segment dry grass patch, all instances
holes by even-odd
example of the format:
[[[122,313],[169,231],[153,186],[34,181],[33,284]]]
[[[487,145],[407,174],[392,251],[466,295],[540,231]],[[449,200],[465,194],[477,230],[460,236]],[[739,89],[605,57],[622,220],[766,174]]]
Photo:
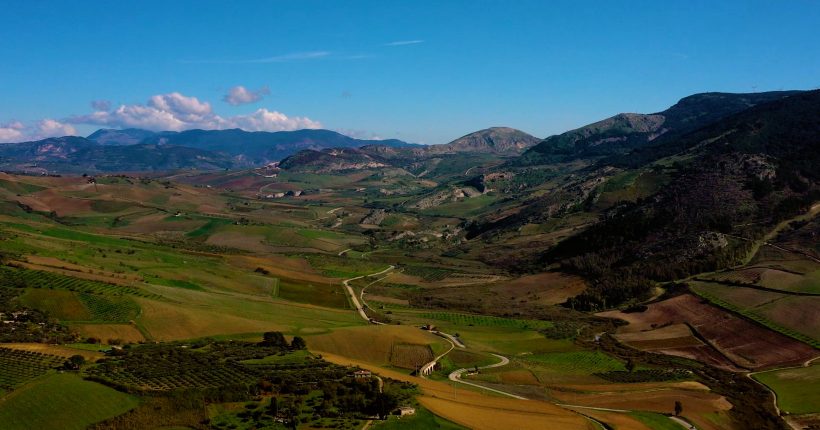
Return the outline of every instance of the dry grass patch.
[[[626,333],[615,335],[616,339],[636,349],[647,350],[694,347],[705,345],[694,336],[688,326],[684,324],[674,324],[665,327],[649,331]]]
[[[77,297],[76,292],[61,290],[33,289],[28,291],[21,297],[21,301],[27,306],[43,311],[51,317],[62,320],[87,321],[94,318],[87,308]]]
[[[262,268],[270,272],[271,276],[301,280],[321,283],[338,282],[337,279],[329,278],[318,273],[309,263],[306,259],[272,255],[263,257],[251,256],[240,256],[233,255],[225,257],[230,264],[236,267],[252,271],[258,268]]]
[[[92,361],[104,357],[103,353],[96,351],[92,351],[73,348],[58,345],[37,343],[5,343],[1,346],[5,348],[25,351],[34,352],[68,358],[74,355],[81,355],[87,360]]]
[[[475,404],[473,400],[463,395],[461,399],[455,400],[429,396],[422,396],[418,399],[421,404],[437,415],[461,425],[474,429],[501,430],[518,429],[522,430],[567,429],[595,429],[596,425],[577,415],[570,415],[570,412],[539,408],[540,404],[547,405],[533,400],[520,402],[530,402],[532,407],[522,407],[511,409],[500,401],[487,404]]]
[[[511,295],[525,297],[529,296],[531,302],[547,305],[552,305],[562,303],[568,298],[575,296],[581,293],[586,289],[586,285],[582,278],[560,273],[548,272],[539,274],[526,276],[509,281],[504,281],[490,288],[490,291],[505,295]]]
[[[264,253],[265,252],[270,252],[271,247],[265,244],[265,236],[260,234],[256,235],[252,234],[244,234],[234,231],[224,231],[211,234],[205,242],[208,244],[238,249],[247,251]]]
[[[699,429],[720,429],[706,416],[725,416],[732,407],[731,403],[722,396],[713,393],[700,390],[691,391],[686,389],[674,388],[656,389],[643,391],[621,392],[612,392],[608,391],[598,392],[565,392],[553,390],[552,395],[563,403],[593,407],[617,409],[633,411],[647,411],[668,414],[673,413],[675,401],[680,401],[684,406],[683,416],[696,424]]]
[[[146,339],[139,330],[134,326],[130,324],[70,324],[70,328],[76,331],[86,337],[92,337],[106,341],[113,339],[118,339],[127,342],[139,342]]]
[[[154,339],[166,341],[221,335],[226,335],[244,333],[258,333],[268,331],[287,331],[290,327],[272,322],[241,317],[220,312],[216,309],[202,308],[149,300],[138,300],[142,310],[140,320],[142,325]]]

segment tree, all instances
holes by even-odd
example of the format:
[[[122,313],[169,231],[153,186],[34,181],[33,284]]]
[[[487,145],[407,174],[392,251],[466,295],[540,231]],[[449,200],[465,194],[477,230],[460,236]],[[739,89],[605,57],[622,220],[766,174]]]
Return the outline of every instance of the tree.
[[[78,370],[85,362],[85,358],[80,355],[74,355],[69,358],[64,364],[63,368],[70,370]]]
[[[675,416],[679,416],[682,413],[683,409],[682,403],[679,401],[675,401],[674,408]]]
[[[303,338],[299,337],[300,336],[296,336],[292,339],[291,344],[291,349],[298,350],[302,350],[307,348],[306,343]]]
[[[280,332],[273,331],[275,332],[265,332],[263,335],[263,340],[262,344],[265,346],[270,346],[286,348],[288,344],[283,334]]]
[[[278,415],[279,411],[278,400],[275,396],[271,398],[271,399],[269,407],[269,411],[271,416],[275,417]]]

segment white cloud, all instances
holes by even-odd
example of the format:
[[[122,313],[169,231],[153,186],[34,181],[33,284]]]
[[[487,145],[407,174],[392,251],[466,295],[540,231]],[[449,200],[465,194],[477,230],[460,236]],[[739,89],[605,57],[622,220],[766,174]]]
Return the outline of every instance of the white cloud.
[[[226,119],[226,124],[231,124],[223,128],[240,128],[247,131],[283,131],[303,129],[312,129],[321,128],[321,123],[305,117],[289,117],[277,111],[270,111],[263,108],[257,110],[249,115],[242,115],[231,117]]]
[[[19,122],[13,122],[0,126],[0,142],[4,143],[11,142],[16,142],[21,141],[24,135],[24,125]]]
[[[334,129],[334,131],[352,138],[363,140],[385,140],[380,136],[369,131],[354,129]]]
[[[71,135],[76,135],[76,130],[72,125],[64,123],[51,119],[43,119],[31,125],[27,126],[20,122],[16,121],[0,126],[0,143],[8,143],[38,140],[53,137],[59,137]]]
[[[228,93],[223,97],[223,101],[235,106],[257,102],[263,99],[265,96],[270,94],[270,90],[266,87],[263,87],[257,90],[249,90],[243,86],[235,86],[230,89]]]
[[[210,104],[191,97],[175,92],[167,94],[152,96],[146,104],[121,105],[112,111],[96,111],[90,114],[72,117],[69,122],[80,124],[90,124],[126,128],[132,127],[158,131],[168,130],[179,131],[190,129],[220,129],[239,128],[249,131],[279,131],[321,127],[320,123],[305,117],[289,117],[282,113],[261,108],[250,114],[227,117],[223,117],[214,113]]]
[[[387,43],[382,46],[401,46],[419,44],[424,43],[424,40],[404,40],[402,41],[396,41]]]
[[[49,137],[56,137],[76,135],[76,130],[72,125],[51,119],[45,119],[38,122],[36,126],[37,137],[41,139]]]
[[[246,60],[247,63],[266,63],[285,62],[303,60],[317,59],[329,56],[331,52],[325,51],[311,51],[309,52],[300,52],[264,58],[250,60]]]
[[[326,51],[310,51],[306,52],[298,52],[268,57],[248,59],[222,60],[182,60],[179,62],[186,64],[237,64],[270,63],[282,63],[298,61],[321,59],[330,56],[332,52]]]

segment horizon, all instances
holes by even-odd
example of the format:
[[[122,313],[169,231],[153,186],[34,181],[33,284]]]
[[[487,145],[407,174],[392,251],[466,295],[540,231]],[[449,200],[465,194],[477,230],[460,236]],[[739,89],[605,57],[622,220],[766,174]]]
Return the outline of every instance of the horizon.
[[[353,133],[347,133],[343,130],[337,130],[326,128],[298,128],[290,130],[247,130],[240,127],[226,128],[188,128],[180,130],[153,130],[137,127],[107,127],[93,128],[85,134],[72,134],[48,136],[44,136],[39,140],[51,138],[74,137],[88,138],[95,133],[108,130],[123,131],[129,130],[146,131],[157,133],[181,133],[191,131],[229,131],[236,130],[249,133],[267,133],[294,132],[310,130],[329,131],[343,135],[354,139],[378,141],[397,140],[410,144],[427,146],[436,145],[444,145],[476,133],[492,129],[507,128],[523,132],[541,140],[575,130],[602,120],[621,114],[654,114],[662,111],[663,109],[656,112],[618,112],[611,115],[580,126],[544,136],[538,136],[527,131],[503,125],[495,125],[467,132],[447,142],[423,143],[408,141],[392,137],[368,136],[357,136]],[[765,92],[747,93],[732,93],[716,91],[697,93],[679,98],[678,102],[686,97],[703,94],[733,94],[737,95],[758,94]],[[780,89],[772,92],[799,92],[812,91],[817,89]],[[7,143],[23,143],[27,140],[4,142],[0,140],[0,144]]]
[[[487,2],[476,8],[472,2],[385,4],[363,1],[350,4],[263,2],[245,3],[240,11],[227,10],[218,2],[141,3],[139,7],[98,2],[70,5],[49,2],[13,5],[0,20],[0,39],[9,41],[7,55],[16,60],[0,63],[0,88],[5,96],[0,105],[0,141],[11,142],[63,135],[85,136],[100,128],[138,128],[156,131],[239,128],[246,131],[286,131],[310,128],[328,129],[359,139],[394,139],[423,144],[443,144],[478,130],[499,126],[515,128],[543,139],[624,112],[649,113],[662,111],[684,97],[703,92],[749,93],[792,89],[811,90],[819,87],[820,49],[816,46],[814,25],[820,18],[820,4],[805,1],[774,5],[763,2],[696,3],[678,6],[640,2],[629,8],[585,3]],[[195,19],[179,21],[195,10]]]

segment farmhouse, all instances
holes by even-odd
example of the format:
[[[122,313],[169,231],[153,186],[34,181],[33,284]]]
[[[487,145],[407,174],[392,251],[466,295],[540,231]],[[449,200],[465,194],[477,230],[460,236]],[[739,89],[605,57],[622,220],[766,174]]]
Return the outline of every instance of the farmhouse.
[[[414,415],[416,410],[412,407],[404,406],[397,408],[394,414],[396,415],[403,416],[410,415]]]
[[[365,378],[369,378],[373,375],[372,374],[369,370],[358,370],[353,373],[354,378],[358,379]]]

